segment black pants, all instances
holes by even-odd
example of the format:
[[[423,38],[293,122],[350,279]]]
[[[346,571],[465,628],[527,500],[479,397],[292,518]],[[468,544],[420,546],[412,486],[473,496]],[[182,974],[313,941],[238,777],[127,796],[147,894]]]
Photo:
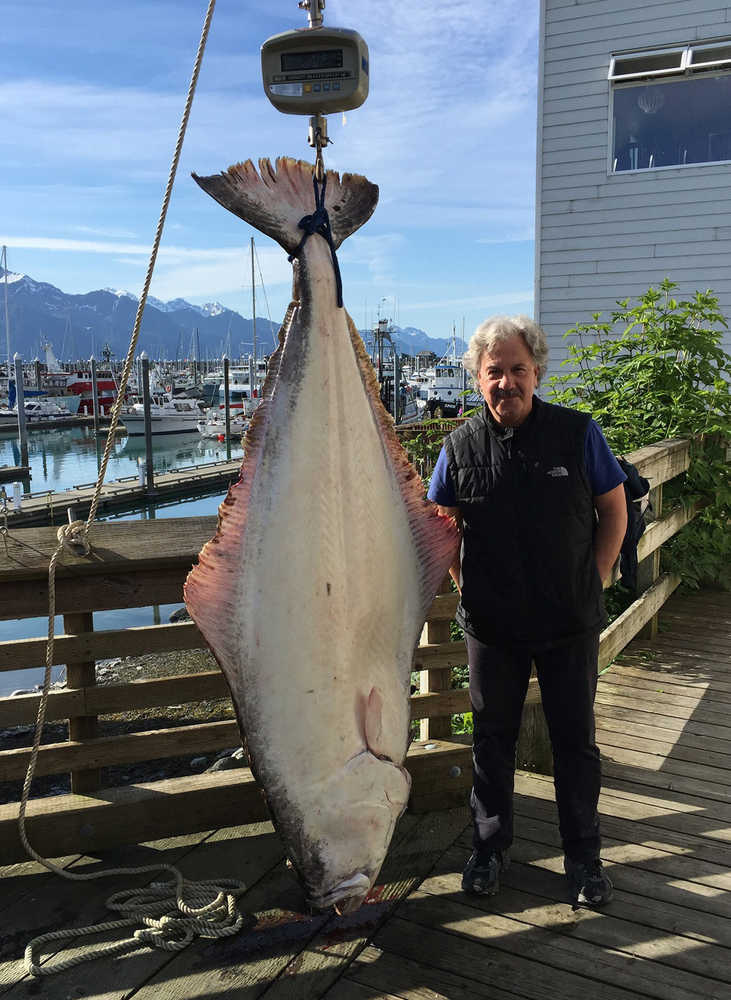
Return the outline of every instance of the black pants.
[[[549,649],[536,649],[486,645],[466,635],[474,726],[473,747],[473,786],[471,801],[474,823],[473,845],[480,852],[507,848],[513,840],[513,795],[516,745],[532,662],[534,660],[553,751],[555,788],[564,853],[574,860],[585,861],[599,855],[600,839],[597,808],[601,779],[600,755],[595,743],[594,702],[597,680],[598,632]]]

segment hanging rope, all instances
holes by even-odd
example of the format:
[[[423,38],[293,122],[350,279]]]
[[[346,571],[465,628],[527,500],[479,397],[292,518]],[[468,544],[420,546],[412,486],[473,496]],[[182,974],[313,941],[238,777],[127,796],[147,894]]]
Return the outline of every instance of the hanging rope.
[[[325,207],[325,197],[327,181],[327,176],[323,171],[321,181],[318,177],[317,167],[313,175],[313,182],[315,201],[315,212],[302,218],[299,223],[299,228],[304,230],[304,234],[298,246],[288,257],[288,261],[292,262],[301,252],[309,236],[316,233],[324,237],[328,244],[330,249],[336,284],[336,297],[338,307],[343,308],[342,287],[342,281],[331,230],[328,212]],[[318,147],[318,163],[322,163],[319,144]]]
[[[111,422],[87,521],[76,520],[58,529],[58,545],[50,560],[48,572],[49,609],[45,672],[30,759],[24,782],[18,819],[20,839],[28,855],[52,872],[76,882],[122,874],[136,875],[167,871],[172,877],[168,880],[135,890],[116,893],[107,900],[108,908],[127,914],[123,919],[86,927],[61,930],[40,936],[29,943],[25,953],[26,969],[34,976],[50,975],[104,955],[109,956],[154,946],[169,951],[181,950],[197,936],[206,938],[230,936],[240,931],[243,917],[237,912],[236,898],[246,890],[244,884],[233,879],[195,883],[186,881],[177,869],[169,865],[155,865],[132,868],[117,868],[94,873],[76,873],[62,869],[37,853],[29,842],[26,831],[26,814],[30,789],[35,771],[45,717],[53,662],[56,605],[55,578],[57,562],[64,548],[76,557],[90,552],[88,536],[95,517],[139,335],[142,317],[151,282],[216,0],[209,0],[144,284],[120,381],[119,390],[111,412]],[[141,924],[131,937],[55,963],[40,963],[35,952],[46,944]]]

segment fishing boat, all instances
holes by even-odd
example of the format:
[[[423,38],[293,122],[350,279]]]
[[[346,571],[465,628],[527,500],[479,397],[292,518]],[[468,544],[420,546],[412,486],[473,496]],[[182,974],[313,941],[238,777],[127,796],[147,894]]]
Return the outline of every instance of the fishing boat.
[[[196,400],[173,397],[171,393],[164,392],[151,395],[150,409],[151,431],[153,435],[189,433],[198,433],[198,424],[201,419],[201,409]],[[144,404],[139,401],[123,409],[121,419],[130,436],[144,435],[145,431]]]

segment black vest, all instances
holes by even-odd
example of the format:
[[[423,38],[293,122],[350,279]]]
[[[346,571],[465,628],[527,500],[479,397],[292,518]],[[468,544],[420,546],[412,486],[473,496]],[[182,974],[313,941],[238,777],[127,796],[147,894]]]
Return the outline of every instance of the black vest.
[[[506,431],[493,422],[487,407],[449,435],[444,442],[458,506],[463,519],[462,570],[462,596],[457,618],[466,631],[484,643],[510,643],[553,644],[601,628],[605,623],[602,586],[594,557],[595,510],[584,461],[584,446],[590,415],[550,404],[534,396],[531,414],[521,426]]]

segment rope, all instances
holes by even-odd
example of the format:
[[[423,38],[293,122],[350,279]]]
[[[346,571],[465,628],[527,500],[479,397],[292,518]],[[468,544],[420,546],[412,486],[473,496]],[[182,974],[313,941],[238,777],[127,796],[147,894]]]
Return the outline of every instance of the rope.
[[[304,234],[298,246],[287,258],[290,263],[300,254],[309,236],[316,232],[325,238],[330,249],[336,284],[336,295],[338,307],[343,308],[342,287],[342,281],[331,230],[328,213],[325,207],[325,196],[327,180],[327,175],[323,174],[322,181],[318,180],[316,171],[313,175],[313,183],[315,199],[315,212],[302,218],[298,224],[300,229],[304,230]]]
[[[238,913],[236,900],[245,890],[245,884],[235,880],[188,882],[174,866],[164,864],[130,868],[116,868],[94,873],[69,872],[38,854],[29,842],[26,831],[26,812],[45,720],[53,660],[56,604],[55,576],[58,559],[65,549],[77,557],[90,553],[88,534],[94,520],[139,335],[142,317],[150,286],[215,4],[215,0],[209,0],[145,280],[111,418],[106,444],[87,520],[64,525],[57,532],[58,543],[49,563],[48,574],[49,610],[45,673],[30,759],[23,786],[18,819],[20,839],[28,855],[53,873],[72,881],[84,881],[121,874],[140,875],[166,871],[172,878],[134,890],[126,890],[112,895],[107,901],[108,908],[125,914],[124,918],[86,927],[54,931],[32,939],[25,950],[26,971],[37,977],[56,973],[101,956],[111,956],[145,948],[157,948],[175,952],[186,947],[195,937],[212,938],[231,936],[240,930],[244,918]],[[57,962],[42,964],[36,953],[47,944],[133,926],[143,923],[131,936]]]

